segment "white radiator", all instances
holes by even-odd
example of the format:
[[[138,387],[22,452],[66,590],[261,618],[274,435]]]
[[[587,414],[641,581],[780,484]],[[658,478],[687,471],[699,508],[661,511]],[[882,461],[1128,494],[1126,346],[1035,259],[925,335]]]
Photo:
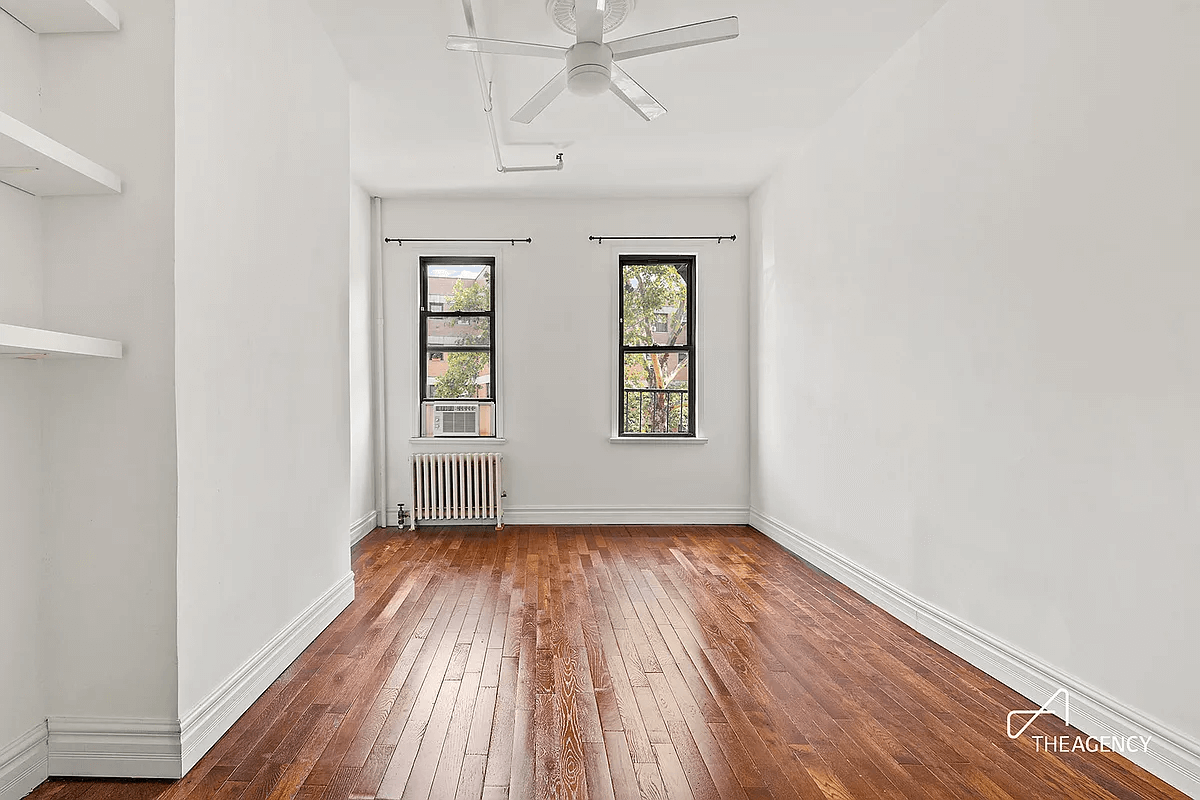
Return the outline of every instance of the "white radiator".
[[[501,453],[436,453],[432,454],[417,454],[412,456],[413,506],[411,529],[415,529],[417,522],[449,522],[467,520],[495,519],[497,529],[502,527],[502,486]]]

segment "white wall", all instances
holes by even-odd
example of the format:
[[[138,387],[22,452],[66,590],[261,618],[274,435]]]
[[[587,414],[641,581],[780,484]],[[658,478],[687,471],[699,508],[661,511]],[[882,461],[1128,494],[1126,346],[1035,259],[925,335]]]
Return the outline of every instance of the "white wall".
[[[181,0],[177,1],[176,139],[176,364],[179,464],[179,707],[185,717],[196,705],[348,572],[347,524],[350,517],[348,360],[349,178],[348,83],[340,60],[306,4],[282,0]]]
[[[383,234],[388,237],[445,238],[531,237],[534,243],[474,248],[476,254],[498,254],[499,380],[506,444],[472,443],[471,449],[498,449],[504,454],[508,522],[744,520],[748,494],[747,203],[741,199],[605,200],[389,200],[384,202]],[[704,445],[615,444],[609,441],[615,393],[616,273],[614,244],[589,242],[588,235],[643,235],[741,234],[739,241],[675,247],[676,252],[698,252],[700,432],[710,440]],[[409,438],[416,434],[418,255],[463,252],[462,246],[388,244],[384,249],[389,512],[400,501],[410,503]],[[451,453],[469,446],[459,441],[432,446]],[[628,251],[656,251],[633,243]]]
[[[38,651],[38,580],[42,550],[40,530],[41,429],[40,364],[22,360],[0,359],[0,751],[44,719],[40,655]],[[40,201],[8,186],[0,185],[0,323],[39,326],[42,318],[41,242]],[[37,35],[0,13],[0,110],[36,127],[40,120],[40,54]]]
[[[757,508],[914,594],[1191,737],[1200,738],[1200,645],[1197,641],[1200,499],[1200,268],[1200,103],[1200,4],[1172,0],[952,0],[754,198],[760,234],[755,265],[756,390],[752,504]]]
[[[355,185],[351,191],[350,208],[349,330],[350,418],[350,487],[351,507],[350,522],[352,526],[374,515],[376,508],[375,490],[374,415],[372,342],[375,317],[371,291],[373,242],[371,227],[372,204],[370,195]],[[375,522],[371,520],[363,524],[360,533]]]
[[[154,0],[118,0],[124,26],[120,34],[43,36],[43,130],[124,177],[126,190],[120,196],[43,199],[45,318],[46,327],[124,341],[127,353],[122,361],[78,360],[42,363],[46,478],[43,485],[43,644],[48,717],[177,719],[175,675],[175,439],[173,376],[172,181],[173,145],[173,16],[170,4]]]

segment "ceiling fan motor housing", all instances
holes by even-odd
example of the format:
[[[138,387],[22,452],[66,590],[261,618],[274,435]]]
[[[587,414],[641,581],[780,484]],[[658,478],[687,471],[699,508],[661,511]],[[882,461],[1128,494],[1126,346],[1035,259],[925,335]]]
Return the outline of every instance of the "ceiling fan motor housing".
[[[607,91],[611,83],[611,73],[613,57],[611,48],[604,44],[589,42],[579,42],[567,51],[566,60],[568,75],[568,88],[572,93],[582,96],[595,96]]]

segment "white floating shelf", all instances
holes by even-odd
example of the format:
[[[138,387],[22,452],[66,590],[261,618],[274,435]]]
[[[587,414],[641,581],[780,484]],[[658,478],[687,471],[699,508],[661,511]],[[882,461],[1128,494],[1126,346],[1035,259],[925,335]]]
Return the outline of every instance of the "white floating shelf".
[[[120,19],[118,14],[106,0],[0,0],[0,7],[36,33],[67,33],[112,32],[120,30]]]
[[[39,196],[116,194],[122,191],[121,179],[115,174],[7,114],[0,112],[0,181]]]
[[[0,324],[0,358],[15,358],[36,360],[46,358],[69,358],[92,357],[118,359],[123,358],[123,347],[122,342],[19,326]]]

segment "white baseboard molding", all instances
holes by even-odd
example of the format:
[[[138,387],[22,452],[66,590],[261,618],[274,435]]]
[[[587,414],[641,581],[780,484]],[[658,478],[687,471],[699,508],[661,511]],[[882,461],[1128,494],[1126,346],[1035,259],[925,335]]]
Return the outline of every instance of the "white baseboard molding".
[[[194,708],[183,717],[181,739],[182,775],[197,762],[272,683],[354,599],[354,575],[348,573],[291,622]]]
[[[750,524],[785,548],[921,633],[1035,703],[1034,709],[1049,699],[1060,687],[1070,691],[1070,723],[1090,736],[1151,736],[1146,753],[1128,753],[1125,757],[1188,795],[1200,798],[1200,742],[1126,705],[1098,689],[1060,671],[1012,645],[931,604],[757,509],[750,509]],[[996,719],[997,731],[1005,731],[1006,720]]]
[[[378,527],[377,522],[378,513],[373,509],[365,515],[351,526],[350,533],[350,545],[353,546]]]
[[[17,800],[28,794],[49,777],[48,765],[47,724],[43,721],[9,744],[0,749],[0,800]]]
[[[518,506],[504,508],[504,524],[586,525],[591,524],[666,524],[671,525],[694,524],[748,524],[750,511],[744,506]]]
[[[183,776],[180,767],[180,728],[178,720],[161,719],[71,717],[50,717],[48,721],[48,749],[49,775],[59,777],[150,778],[174,779]]]

